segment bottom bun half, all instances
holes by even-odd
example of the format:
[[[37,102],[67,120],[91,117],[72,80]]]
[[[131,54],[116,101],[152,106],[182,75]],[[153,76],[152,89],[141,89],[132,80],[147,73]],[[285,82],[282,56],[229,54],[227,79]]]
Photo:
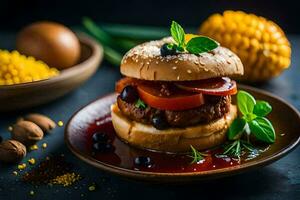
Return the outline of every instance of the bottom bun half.
[[[190,145],[191,145],[198,150],[203,150],[211,148],[221,144],[226,141],[226,134],[228,129],[230,125],[237,115],[237,110],[236,106],[232,105],[230,107],[230,111],[223,117],[207,124],[200,124],[200,125],[183,128],[171,128],[164,130],[159,130],[150,125],[137,122],[131,120],[122,114],[117,105],[118,104],[112,104],[111,109],[112,123],[117,134],[123,141],[127,142],[131,145],[140,148],[166,152],[185,152],[190,151]]]

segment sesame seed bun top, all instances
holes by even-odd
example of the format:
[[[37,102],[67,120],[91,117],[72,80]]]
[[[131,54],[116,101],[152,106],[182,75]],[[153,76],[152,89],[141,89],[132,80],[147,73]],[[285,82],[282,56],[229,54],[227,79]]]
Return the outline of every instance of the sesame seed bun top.
[[[188,53],[180,53],[175,55],[161,56],[160,49],[163,44],[174,42],[171,36],[160,40],[152,41],[141,44],[128,51],[122,60],[120,69],[122,74],[129,77],[146,80],[173,81],[179,81],[198,80],[224,76],[233,77],[243,75],[243,66],[239,58],[233,52],[226,48],[220,46],[209,52],[196,55]]]

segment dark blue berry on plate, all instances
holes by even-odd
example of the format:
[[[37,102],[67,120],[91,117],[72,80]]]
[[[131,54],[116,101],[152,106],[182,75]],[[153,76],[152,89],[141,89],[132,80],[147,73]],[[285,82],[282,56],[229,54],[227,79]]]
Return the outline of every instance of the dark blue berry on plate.
[[[3,139],[0,135],[0,144],[3,140]]]
[[[152,163],[151,164],[151,160],[150,157],[143,156],[139,156],[137,157],[136,157],[134,161],[135,165],[143,167],[150,167]]]
[[[105,133],[101,132],[98,132],[94,133],[92,137],[93,141],[94,142],[98,142],[107,143],[109,138],[108,139],[108,135]]]
[[[122,100],[128,103],[133,103],[137,101],[139,97],[138,94],[138,93],[135,87],[129,85],[125,87],[124,88],[122,91],[120,95],[121,100]]]
[[[169,126],[164,116],[160,114],[158,115],[154,115],[152,118],[152,124],[156,129],[161,130],[167,129]]]
[[[176,46],[171,44],[165,43],[166,44],[162,45],[161,50],[160,48],[161,56],[174,55],[177,53],[176,48]]]
[[[107,143],[94,143],[93,146],[93,150],[96,152],[102,153],[111,152],[113,150],[113,146],[111,144]]]

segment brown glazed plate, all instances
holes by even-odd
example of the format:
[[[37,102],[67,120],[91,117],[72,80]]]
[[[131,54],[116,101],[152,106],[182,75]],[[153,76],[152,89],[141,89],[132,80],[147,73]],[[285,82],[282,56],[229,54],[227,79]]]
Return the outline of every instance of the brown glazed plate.
[[[259,168],[269,164],[281,158],[295,148],[299,142],[300,138],[299,129],[300,131],[300,113],[292,106],[282,99],[274,95],[259,89],[243,85],[239,85],[239,90],[244,90],[252,94],[257,99],[268,101],[272,105],[273,111],[267,116],[273,124],[275,129],[277,138],[275,143],[271,145],[268,149],[255,158],[237,165],[233,166],[205,171],[189,172],[177,172],[173,173],[169,172],[155,172],[139,171],[116,165],[103,161],[101,161],[91,154],[87,144],[88,142],[86,137],[88,128],[94,123],[96,119],[109,115],[110,111],[110,105],[115,102],[116,94],[114,93],[104,96],[82,108],[72,116],[67,125],[65,131],[65,141],[70,150],[80,159],[93,166],[109,173],[132,179],[152,182],[185,183],[199,180],[212,179],[239,174],[250,170]]]

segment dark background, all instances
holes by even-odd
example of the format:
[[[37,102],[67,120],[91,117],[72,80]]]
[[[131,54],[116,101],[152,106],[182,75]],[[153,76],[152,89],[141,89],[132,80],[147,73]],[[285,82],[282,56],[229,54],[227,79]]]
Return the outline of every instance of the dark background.
[[[299,18],[297,15],[300,11],[300,7],[297,1],[288,0],[282,1],[240,0],[236,1],[226,0],[179,0],[164,0],[145,0],[129,0],[125,1],[109,0],[41,0],[0,0],[0,31],[11,30],[17,30],[29,23],[39,20],[52,20],[64,23],[70,26],[79,25],[81,21],[82,16],[88,16],[98,22],[109,23],[134,24],[139,25],[160,25],[165,26],[169,25],[171,18],[187,26],[197,26],[212,13],[217,12],[221,12],[228,9],[241,10],[257,14],[268,18],[275,21],[288,33],[300,33],[300,27],[298,22]]]

